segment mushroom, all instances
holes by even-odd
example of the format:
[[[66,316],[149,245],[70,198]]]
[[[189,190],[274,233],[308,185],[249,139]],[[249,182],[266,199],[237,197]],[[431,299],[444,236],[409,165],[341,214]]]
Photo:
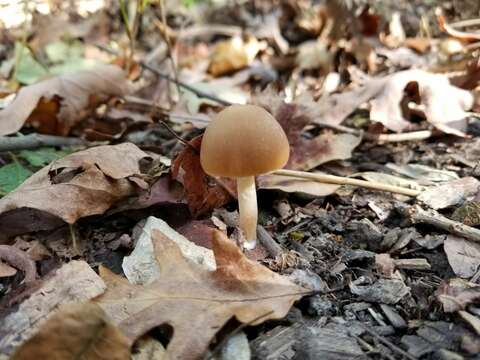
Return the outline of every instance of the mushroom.
[[[272,115],[262,108],[254,105],[232,105],[219,112],[212,120],[204,133],[200,153],[201,166],[208,175],[236,178],[237,184],[237,191],[240,219],[240,227],[246,236],[246,242],[242,245],[246,249],[253,249],[256,245],[256,230],[258,213],[255,183],[255,176],[282,168],[288,161],[290,148],[287,137],[282,128]]]

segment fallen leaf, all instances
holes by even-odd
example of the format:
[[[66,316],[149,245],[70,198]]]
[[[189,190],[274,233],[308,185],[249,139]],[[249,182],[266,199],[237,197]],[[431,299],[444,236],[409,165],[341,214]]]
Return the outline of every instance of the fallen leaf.
[[[15,275],[17,272],[18,271],[14,268],[5,263],[0,261],[0,278],[9,277]]]
[[[333,55],[329,52],[327,44],[324,39],[318,38],[320,39],[309,41],[303,42],[298,48],[298,53],[296,59],[297,64],[300,69],[306,70],[317,69],[321,69],[325,74],[329,72],[332,66],[333,59]]]
[[[278,190],[290,193],[297,192],[320,197],[327,196],[334,193],[341,186],[339,185],[322,183],[311,181],[310,180],[278,175],[262,175],[257,177],[257,184],[259,189],[263,189]]]
[[[135,183],[129,180],[130,177],[141,176],[139,161],[150,157],[130,142],[117,145],[100,146],[71,154],[41,169],[24,182],[20,187],[0,200],[0,218],[14,211],[22,212],[28,209],[35,209],[55,216],[70,224],[82,217],[103,213],[119,200],[136,193],[140,190]],[[9,224],[1,224],[2,232],[9,233]]]
[[[15,72],[15,78],[19,83],[26,84],[32,84],[40,80],[48,75],[47,69],[34,59],[31,50],[20,42],[15,42],[15,58],[17,62]]]
[[[104,101],[112,96],[120,96],[128,94],[131,90],[131,86],[121,68],[113,65],[103,65],[84,71],[54,77],[20,89],[15,98],[4,110],[0,111],[0,135],[7,135],[19,131],[27,120],[35,127],[44,132],[62,135],[67,135],[71,128],[91,111],[91,105]]]
[[[224,205],[233,199],[227,190],[218,184],[216,180],[205,173],[200,163],[200,150],[202,137],[200,135],[189,142],[192,147],[185,147],[183,151],[177,156],[172,165],[172,177],[184,185],[185,190],[185,194],[190,210],[195,217]]]
[[[166,352],[168,358],[189,360],[197,359],[204,355],[210,342],[220,328],[230,319],[235,316],[238,321],[255,325],[269,319],[276,319],[284,317],[293,303],[300,298],[305,289],[294,284],[263,266],[246,258],[234,243],[219,232],[215,232],[212,240],[217,269],[211,273],[184,259],[177,245],[153,231],[153,239],[156,257],[161,270],[160,278],[148,286],[137,286],[129,284],[125,279],[101,267],[101,275],[108,285],[108,291],[96,300],[132,342],[152,328],[162,324],[169,324],[174,330]]]
[[[464,120],[467,116],[466,112],[473,106],[473,97],[469,92],[451,85],[447,76],[414,69],[398,72],[383,78],[382,90],[370,101],[371,108],[369,117],[374,121],[380,122],[387,128],[396,132],[400,132],[410,127],[409,117],[413,112],[405,100],[409,100],[423,106],[423,112],[427,120],[440,130],[447,133],[465,137],[466,124]],[[375,81],[375,86],[379,85]]]
[[[352,176],[365,178],[365,180],[379,182],[384,184],[402,187],[418,190],[425,190],[427,187],[422,186],[416,181],[384,173],[376,172],[360,172],[362,173],[357,173]]]
[[[316,117],[315,103],[310,98],[306,96],[291,103],[287,103],[280,97],[269,92],[265,92],[256,98],[255,102],[269,111],[277,120],[284,130],[290,143],[290,158],[285,168],[300,170],[309,170],[329,161],[347,159],[351,157],[351,153],[355,147],[359,145],[361,141],[361,137],[356,136],[349,134],[335,134],[330,131],[326,131],[312,139],[305,139],[302,135],[306,126],[311,123]]]
[[[449,264],[456,275],[462,278],[468,278],[474,275],[478,270],[480,266],[480,244],[474,242],[468,241],[463,238],[453,235],[448,235],[444,243],[444,250],[447,256]]]
[[[28,177],[32,175],[32,172],[24,167],[17,161],[4,166],[0,167],[0,195],[4,195],[14,190],[24,182]]]
[[[399,165],[391,163],[387,163],[386,167],[402,175],[418,180],[422,183],[426,185],[431,184],[431,182],[443,182],[460,179],[456,172],[441,169],[437,169],[429,166],[418,164],[411,164]]]
[[[469,197],[475,195],[478,191],[480,186],[480,182],[476,179],[472,177],[466,177],[464,178],[455,180],[444,183],[436,187],[433,187],[422,192],[421,194],[417,196],[417,200],[421,201],[434,209],[443,209],[455,205],[461,204]]]
[[[30,294],[30,296],[15,308],[15,311],[0,319],[0,354],[4,354],[11,355],[15,348],[35,334],[38,329],[52,312],[60,305],[75,302],[80,302],[88,300],[103,293],[106,287],[102,280],[86,262],[76,260],[65,264],[54,272],[54,274],[50,274],[40,283],[38,288]]]
[[[442,283],[435,293],[439,301],[443,306],[444,312],[449,313],[465,309],[469,304],[480,300],[480,285],[458,278],[454,278]]]
[[[130,353],[128,340],[115,326],[111,324],[105,313],[97,304],[91,303],[65,305],[46,321],[36,334],[22,345],[10,359],[15,360],[29,360],[35,358],[45,359],[68,360],[76,358],[82,358],[94,360],[108,359],[117,360],[125,360],[130,359]]]
[[[44,166],[55,160],[57,160],[67,155],[70,152],[64,151],[59,151],[54,148],[50,148],[41,148],[33,150],[23,150],[20,152],[20,156],[29,162],[31,166],[39,167]]]
[[[255,58],[258,52],[264,46],[258,40],[251,36],[244,40],[241,36],[236,36],[228,40],[220,42],[217,44],[212,54],[208,70],[213,76],[220,76],[243,68],[250,64]]]

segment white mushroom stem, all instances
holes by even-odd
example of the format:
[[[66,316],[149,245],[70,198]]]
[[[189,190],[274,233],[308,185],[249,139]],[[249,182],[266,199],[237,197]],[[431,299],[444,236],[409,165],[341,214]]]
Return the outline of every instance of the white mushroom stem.
[[[258,213],[255,180],[254,176],[250,176],[246,177],[241,177],[237,178],[237,192],[239,208],[240,226],[246,237],[246,241],[244,244],[244,248],[250,250],[256,247],[256,232]]]

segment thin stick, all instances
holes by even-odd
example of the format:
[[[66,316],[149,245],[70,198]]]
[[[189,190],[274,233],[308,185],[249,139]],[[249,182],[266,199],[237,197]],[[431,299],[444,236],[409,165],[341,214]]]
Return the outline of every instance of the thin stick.
[[[431,137],[433,133],[431,130],[422,130],[418,131],[396,134],[379,134],[377,135],[369,133],[364,133],[364,138],[370,140],[375,140],[378,142],[391,142],[414,141],[427,139]]]
[[[423,130],[417,131],[398,134],[375,134],[352,128],[341,125],[325,124],[321,124],[317,123],[320,127],[333,129],[341,132],[351,134],[357,136],[363,136],[363,138],[368,140],[380,142],[392,142],[411,141],[422,140],[427,139],[431,137],[433,133],[431,130]]]
[[[13,137],[0,136],[0,152],[40,148],[38,147],[51,146],[57,147],[68,146],[89,146],[103,144],[103,142],[89,142],[85,140],[77,138],[43,135],[34,133],[29,135]]]
[[[211,94],[199,90],[194,87],[179,80],[178,81],[166,74],[165,74],[158,69],[151,65],[143,61],[139,61],[140,66],[152,72],[158,76],[176,84],[185,89],[195,94],[200,97],[208,99],[216,102],[221,105],[226,106],[232,105],[232,103],[226,100],[221,99]],[[96,47],[115,56],[119,56],[117,52],[101,44],[95,44]]]
[[[413,207],[406,208],[404,212],[408,215],[412,223],[425,223],[459,236],[463,237],[468,240],[476,242],[480,242],[480,230],[456,221],[451,220],[432,209],[425,210],[417,205],[411,206]]]
[[[370,329],[361,322],[359,320],[358,324],[370,335],[374,337],[379,341],[394,351],[400,354],[406,358],[410,360],[417,360],[418,358],[410,354],[391,342],[378,334],[374,331]]]
[[[162,23],[161,24],[156,21],[154,22],[159,30],[165,29],[161,33],[167,46],[167,54],[170,61],[174,77],[178,92],[180,93],[180,90],[178,82],[178,74],[175,62],[173,56],[171,40],[168,31],[166,16],[166,10],[164,0],[159,1],[160,6],[161,18]]]
[[[307,179],[323,183],[345,185],[352,185],[371,189],[384,191],[415,197],[420,194],[420,191],[412,189],[390,185],[372,181],[368,181],[357,179],[324,174],[318,174],[300,171],[282,169],[271,172],[271,174],[285,176]]]

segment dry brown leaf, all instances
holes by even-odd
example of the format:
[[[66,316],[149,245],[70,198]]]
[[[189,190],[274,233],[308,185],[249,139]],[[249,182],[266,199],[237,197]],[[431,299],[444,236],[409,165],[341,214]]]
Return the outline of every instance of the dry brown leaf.
[[[128,339],[109,321],[101,307],[94,303],[67,304],[47,320],[37,333],[20,347],[10,359],[15,360],[45,359],[68,360],[79,358],[94,360],[108,359],[117,360],[126,360],[130,358],[130,353]]]
[[[208,72],[215,76],[221,76],[241,69],[249,65],[255,58],[262,45],[258,40],[253,37],[249,37],[246,41],[237,35],[229,40],[221,42],[217,44],[212,55],[208,69]]]
[[[0,354],[6,354],[11,355],[14,350],[22,343],[34,335],[51,313],[57,309],[60,305],[76,302],[83,302],[91,299],[103,293],[106,287],[102,280],[86,262],[73,260],[63,265],[53,273],[48,274],[46,278],[36,284],[28,293],[29,297],[19,304],[14,310],[6,316],[0,319]],[[4,302],[0,304],[2,308],[9,308],[19,302],[12,299],[13,302]]]
[[[129,284],[125,279],[103,268],[101,270],[101,275],[108,285],[108,290],[97,301],[132,342],[153,328],[162,324],[170,324],[173,328],[173,337],[168,345],[166,354],[169,359],[191,360],[200,358],[205,353],[210,342],[220,328],[232,317],[236,317],[240,322],[258,324],[268,319],[276,319],[284,317],[292,305],[306,290],[259,264],[247,259],[238,247],[221,233],[215,232],[212,241],[218,270],[212,272],[206,271],[183,257],[177,245],[159,232],[153,231],[153,241],[157,260],[161,270],[160,279],[148,286],[137,286]]]
[[[134,194],[140,189],[129,178],[141,175],[139,161],[150,157],[133,144],[128,143],[95,147],[69,155],[43,168],[33,175],[14,191],[0,199],[0,226],[2,232],[9,233],[9,223],[2,222],[1,218],[15,210],[22,212],[27,209],[35,209],[55,216],[70,224],[82,217],[103,213],[116,202],[121,199]],[[35,221],[39,221],[38,217]]]
[[[273,114],[284,130],[288,138],[290,145],[290,157],[288,162],[286,168],[298,170],[309,170],[329,161],[336,160],[350,159],[352,150],[361,143],[361,138],[350,134],[335,134],[329,131],[325,131],[320,135],[312,139],[306,139],[302,137],[303,130],[309,123],[313,123],[316,116],[316,106],[309,97],[300,98],[292,103],[285,103],[282,98],[267,92],[257,97],[256,102]]]
[[[102,102],[112,96],[120,96],[128,94],[131,90],[131,86],[121,68],[113,65],[102,65],[89,70],[57,76],[20,89],[15,98],[9,106],[0,112],[0,135],[7,135],[19,131],[27,120],[41,132],[62,135],[67,135],[72,126],[89,114],[92,109],[92,105]]]
[[[200,150],[202,137],[200,135],[189,142],[192,147],[187,147],[177,156],[172,165],[172,177],[184,185],[185,194],[190,210],[195,217],[209,211],[222,206],[231,201],[232,197],[226,189],[218,184],[216,180],[205,173],[200,163]]]

